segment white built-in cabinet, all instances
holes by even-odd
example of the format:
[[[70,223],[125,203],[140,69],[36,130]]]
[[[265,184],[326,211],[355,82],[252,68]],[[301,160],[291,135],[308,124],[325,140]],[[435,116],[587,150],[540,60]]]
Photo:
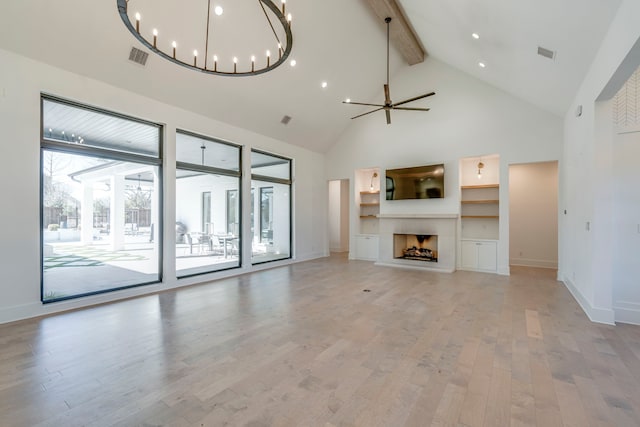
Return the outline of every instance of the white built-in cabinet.
[[[500,191],[499,182],[499,156],[487,156],[482,158],[461,159],[460,164],[460,175],[461,179],[460,196],[460,248],[459,252],[460,259],[458,265],[460,269],[497,273],[497,251],[499,239],[499,208],[500,204],[499,195]],[[482,168],[478,168],[480,161],[483,165]],[[482,177],[477,177],[480,171]]]
[[[379,235],[364,235],[360,234],[355,236],[355,254],[354,258],[356,259],[372,261],[376,261],[378,258]]]
[[[357,214],[357,232],[353,237],[351,258],[356,259],[374,261],[378,260],[379,244],[379,220],[378,216],[380,211],[380,181],[378,168],[369,168],[356,170],[354,183],[356,196],[355,203]]]
[[[461,269],[491,272],[495,272],[497,269],[497,242],[494,240],[461,240]]]

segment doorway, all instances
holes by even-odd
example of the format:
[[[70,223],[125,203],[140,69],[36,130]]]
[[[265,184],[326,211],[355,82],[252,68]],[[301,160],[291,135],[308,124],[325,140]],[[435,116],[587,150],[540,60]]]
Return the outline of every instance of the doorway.
[[[546,162],[509,165],[509,253],[510,265],[558,269],[558,161]]]
[[[329,236],[330,252],[337,252],[341,253],[349,251],[349,180],[347,179],[329,181],[329,204],[328,202]]]

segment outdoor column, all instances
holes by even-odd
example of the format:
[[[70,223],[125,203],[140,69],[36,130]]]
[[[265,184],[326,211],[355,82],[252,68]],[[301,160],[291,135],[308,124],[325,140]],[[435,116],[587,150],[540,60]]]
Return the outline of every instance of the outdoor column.
[[[81,212],[81,244],[93,244],[93,219],[94,213],[93,204],[94,200],[93,195],[93,182],[82,182],[82,197],[80,210]]]
[[[110,212],[110,242],[112,251],[122,250],[124,249],[125,227],[125,177],[120,175],[110,177],[111,189]]]

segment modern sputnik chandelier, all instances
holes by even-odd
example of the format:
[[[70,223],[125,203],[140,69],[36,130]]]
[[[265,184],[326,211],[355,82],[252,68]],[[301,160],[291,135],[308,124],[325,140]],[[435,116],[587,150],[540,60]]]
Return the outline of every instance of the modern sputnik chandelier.
[[[257,2],[263,13],[268,26],[275,39],[275,53],[268,49],[259,56],[252,54],[241,62],[247,66],[238,66],[238,55],[221,61],[217,54],[211,54],[209,49],[210,33],[214,28],[211,22],[211,0],[203,0],[203,13],[206,2],[206,13],[201,14],[206,21],[206,30],[202,37],[204,48],[204,55],[200,56],[197,49],[190,50],[187,48],[179,49],[177,40],[162,40],[158,29],[144,25],[141,14],[136,12],[129,16],[129,5],[137,2],[133,0],[117,0],[119,14],[125,25],[134,36],[151,51],[165,59],[181,66],[209,74],[228,76],[252,76],[262,74],[273,70],[281,65],[286,61],[292,50],[293,40],[291,29],[292,23],[291,14],[286,12],[286,0],[281,0],[281,9],[272,0],[258,0]],[[284,31],[284,37],[279,37],[275,27],[279,24]],[[220,15],[224,12],[219,5],[213,8],[214,14]],[[277,18],[273,20],[266,8]]]

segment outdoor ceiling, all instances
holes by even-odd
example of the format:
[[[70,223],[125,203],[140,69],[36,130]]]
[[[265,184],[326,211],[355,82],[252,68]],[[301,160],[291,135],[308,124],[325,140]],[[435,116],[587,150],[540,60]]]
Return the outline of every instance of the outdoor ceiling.
[[[366,0],[287,1],[287,11],[293,14],[294,47],[291,57],[296,59],[297,67],[284,65],[272,72],[254,77],[223,77],[206,75],[175,65],[151,53],[145,68],[127,59],[132,45],[145,50],[123,25],[114,0],[93,1],[63,0],[52,2],[23,0],[4,2],[0,6],[0,47],[230,124],[319,152],[325,152],[350,124],[349,117],[364,111],[340,102],[347,97],[361,101],[380,102],[381,87],[385,80],[385,26],[371,11]],[[557,115],[565,114],[621,0],[524,0],[517,2],[490,0],[399,0],[408,18],[429,55]],[[392,47],[390,75],[407,66]],[[538,45],[558,52],[555,59],[549,60],[536,54]],[[237,0],[219,0],[229,18]],[[285,114],[293,118],[287,126],[279,123]],[[144,111],[140,113],[148,120],[161,120]],[[200,0],[181,1],[185,8]],[[486,62],[486,68],[478,68],[478,61]],[[470,36],[474,32],[481,36],[477,41]],[[327,88],[321,89],[321,81],[328,81]],[[137,111],[121,111],[135,116]],[[242,145],[249,141],[232,141]]]

